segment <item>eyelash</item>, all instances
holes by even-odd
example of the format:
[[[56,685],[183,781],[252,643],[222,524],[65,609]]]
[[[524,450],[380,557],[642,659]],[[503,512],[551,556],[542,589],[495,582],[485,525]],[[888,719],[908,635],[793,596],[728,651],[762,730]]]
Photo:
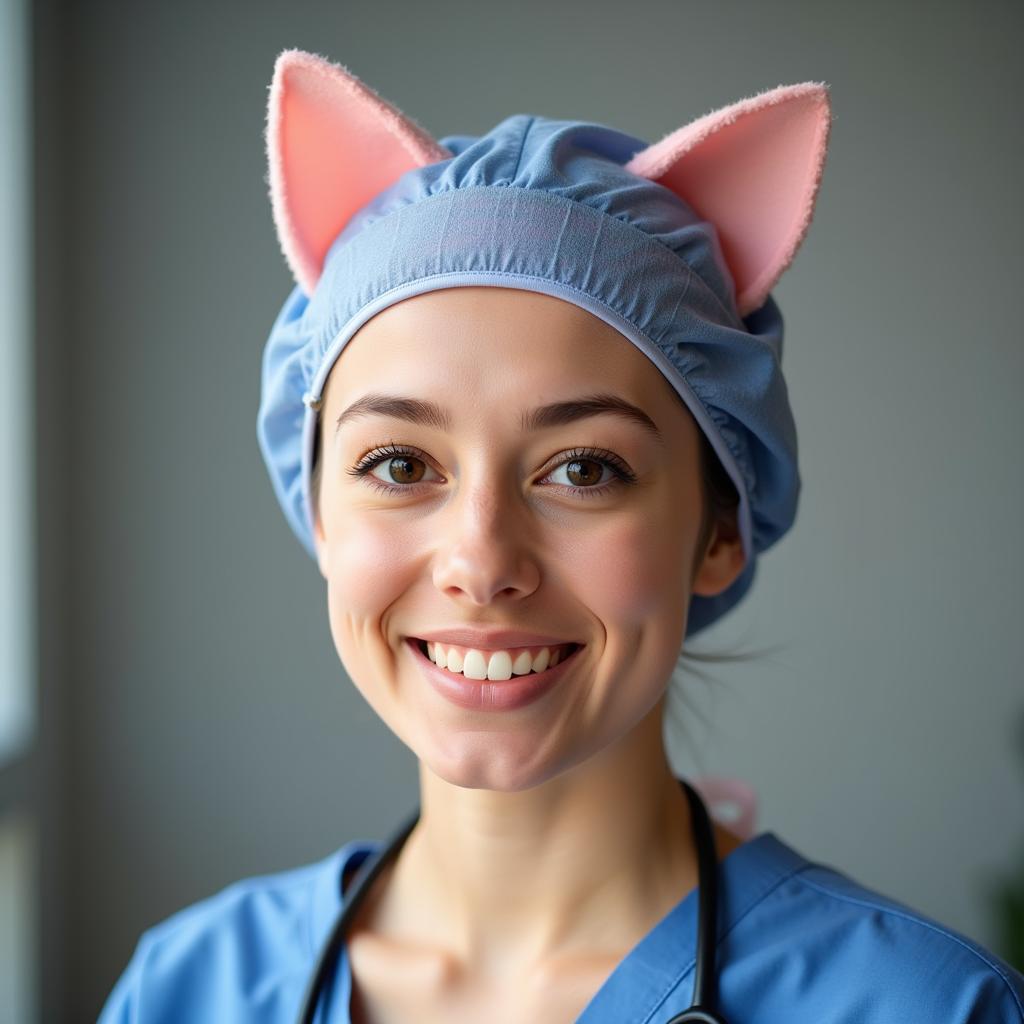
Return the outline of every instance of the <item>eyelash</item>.
[[[597,462],[611,470],[616,478],[600,486],[584,487],[565,485],[570,493],[589,498],[602,495],[624,483],[629,484],[635,483],[637,478],[617,456],[606,450],[587,447],[574,449],[567,453],[568,457],[550,469],[550,473],[567,464],[584,459]],[[415,489],[417,484],[404,485],[388,484],[371,475],[370,471],[378,465],[395,457],[409,456],[426,461],[418,450],[400,445],[391,444],[367,453],[356,465],[345,471],[355,478],[364,478],[366,483],[378,491],[391,494]]]

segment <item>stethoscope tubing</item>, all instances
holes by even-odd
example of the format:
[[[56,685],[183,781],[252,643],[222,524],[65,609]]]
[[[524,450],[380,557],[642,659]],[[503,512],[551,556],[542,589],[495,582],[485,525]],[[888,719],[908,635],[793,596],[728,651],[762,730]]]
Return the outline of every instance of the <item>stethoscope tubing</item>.
[[[327,941],[323,944],[315,967],[309,978],[298,1020],[299,1024],[314,1024],[320,992],[326,987],[329,976],[338,961],[348,927],[354,918],[371,885],[399,850],[419,820],[420,811],[418,807],[392,835],[376,855],[367,859],[361,866],[353,882],[341,913],[337,917]]]
[[[703,801],[695,789],[680,778],[681,785],[688,798],[691,812],[691,825],[698,862],[698,921],[694,987],[690,1007],[671,1019],[667,1024],[727,1024],[711,1007],[716,1000],[715,985],[715,958],[717,923],[718,863],[709,816]]]
[[[698,866],[698,921],[694,987],[691,1006],[665,1024],[727,1024],[710,1008],[715,999],[715,953],[717,922],[718,863],[709,816],[701,797],[685,780],[679,779],[688,799],[691,813],[691,827],[696,847]],[[314,1024],[320,996],[339,960],[347,929],[355,917],[370,887],[381,872],[397,854],[420,819],[420,810],[418,806],[373,857],[367,858],[360,867],[350,889],[329,936],[322,946],[314,969],[309,976],[297,1024]]]

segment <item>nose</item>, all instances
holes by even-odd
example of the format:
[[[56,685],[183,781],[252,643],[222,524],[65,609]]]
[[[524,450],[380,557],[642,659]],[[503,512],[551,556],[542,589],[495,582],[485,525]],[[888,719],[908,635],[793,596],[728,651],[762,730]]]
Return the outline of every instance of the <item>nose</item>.
[[[501,595],[514,600],[528,597],[540,583],[541,571],[536,554],[536,524],[521,493],[506,480],[499,480],[500,471],[492,463],[484,470],[467,476],[464,483],[438,519],[439,536],[433,569],[433,583],[449,597],[475,605],[487,605]]]

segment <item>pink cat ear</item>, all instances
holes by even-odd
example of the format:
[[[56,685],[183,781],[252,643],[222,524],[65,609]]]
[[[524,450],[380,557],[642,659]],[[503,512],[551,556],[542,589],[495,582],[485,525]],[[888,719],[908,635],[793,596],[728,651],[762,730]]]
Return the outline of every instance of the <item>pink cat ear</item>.
[[[451,157],[451,153],[408,117],[385,100],[344,67],[298,49],[284,50],[277,58],[269,94],[266,133],[270,196],[279,243],[294,277],[307,294],[311,294],[321,274],[326,251],[355,213],[408,170]]]
[[[780,86],[705,115],[636,154],[624,168],[674,190],[699,216],[715,225],[734,282],[739,313],[743,317],[760,307],[795,255],[809,227],[825,160],[831,117],[827,86],[823,83],[809,82],[788,86]]]

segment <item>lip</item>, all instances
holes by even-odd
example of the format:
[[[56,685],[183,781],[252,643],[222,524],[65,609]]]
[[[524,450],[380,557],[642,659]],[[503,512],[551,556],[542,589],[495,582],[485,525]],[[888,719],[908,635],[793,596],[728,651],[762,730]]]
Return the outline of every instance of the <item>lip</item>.
[[[484,650],[502,650],[516,647],[553,646],[581,642],[564,637],[556,637],[552,635],[497,628],[489,628],[456,627],[451,629],[439,629],[416,634],[415,639],[431,641]]]
[[[573,664],[584,645],[579,646],[555,666],[538,673],[530,673],[501,681],[473,680],[440,668],[420,649],[419,638],[408,637],[406,643],[433,689],[451,703],[462,708],[479,711],[508,711],[523,707],[539,699],[556,685]]]

